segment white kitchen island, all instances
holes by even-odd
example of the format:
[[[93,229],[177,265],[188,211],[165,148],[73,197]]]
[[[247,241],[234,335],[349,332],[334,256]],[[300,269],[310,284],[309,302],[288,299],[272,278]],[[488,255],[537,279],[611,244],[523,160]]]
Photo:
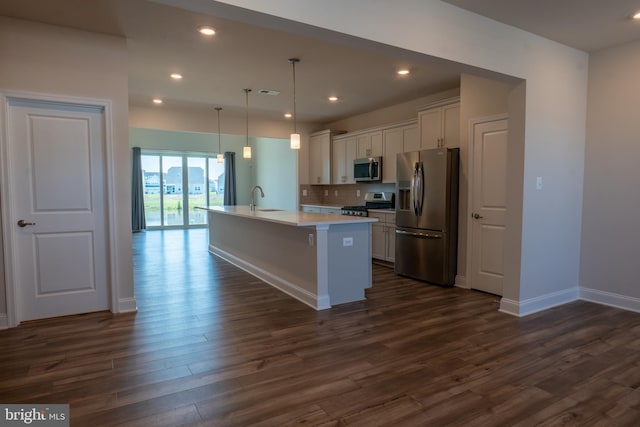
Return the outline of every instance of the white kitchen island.
[[[372,222],[376,222],[377,218],[343,216],[332,214],[263,209],[250,210],[248,206],[205,207],[208,212],[209,234],[209,251],[235,265],[317,310],[327,309],[333,305],[365,299],[364,289],[371,287],[371,245],[370,230]]]

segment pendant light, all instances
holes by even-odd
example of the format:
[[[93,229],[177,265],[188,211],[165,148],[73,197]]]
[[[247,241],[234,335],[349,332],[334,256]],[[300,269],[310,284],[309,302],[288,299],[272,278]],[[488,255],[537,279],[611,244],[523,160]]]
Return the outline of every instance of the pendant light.
[[[249,100],[248,102],[249,96],[249,92],[251,92],[251,89],[244,89],[245,93],[246,101],[246,144],[243,149],[243,158],[245,158],[249,159],[252,157],[251,148],[249,144]]]
[[[220,164],[224,162],[223,155],[221,149],[221,145],[220,124],[220,111],[223,109],[220,107],[215,107],[216,112],[217,110],[218,130],[218,146],[217,163],[219,163]]]
[[[300,135],[297,131],[296,114],[296,77],[295,68],[296,64],[300,61],[298,58],[291,58],[287,61],[292,65],[293,75],[293,119],[294,127],[293,132],[290,136],[290,149],[300,149]]]

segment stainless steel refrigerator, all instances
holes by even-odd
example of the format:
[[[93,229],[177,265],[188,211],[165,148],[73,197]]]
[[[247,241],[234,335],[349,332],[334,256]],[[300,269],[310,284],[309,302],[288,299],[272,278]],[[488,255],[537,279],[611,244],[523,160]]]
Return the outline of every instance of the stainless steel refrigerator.
[[[440,285],[454,285],[457,263],[458,186],[459,178],[459,148],[440,148],[397,154],[395,273]]]

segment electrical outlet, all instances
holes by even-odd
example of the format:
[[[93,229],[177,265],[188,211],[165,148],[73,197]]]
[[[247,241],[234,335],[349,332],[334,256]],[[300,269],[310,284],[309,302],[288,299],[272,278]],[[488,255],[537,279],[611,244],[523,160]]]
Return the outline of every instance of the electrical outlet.
[[[353,237],[344,237],[343,240],[343,245],[344,247],[353,246]]]
[[[303,190],[302,194],[304,198],[305,197],[309,194],[307,194],[307,189],[303,189]]]
[[[360,193],[361,194],[359,189],[357,189],[356,192],[356,196],[359,197],[360,197]]]
[[[324,196],[328,196],[329,195],[329,191],[325,189],[324,192]]]
[[[338,197],[338,190],[334,190],[334,196],[337,197]]]
[[[314,235],[310,233],[309,235],[308,233],[308,242],[309,246],[314,246]]]
[[[542,190],[543,186],[543,184],[542,177],[537,177],[536,180],[536,189],[538,190]]]

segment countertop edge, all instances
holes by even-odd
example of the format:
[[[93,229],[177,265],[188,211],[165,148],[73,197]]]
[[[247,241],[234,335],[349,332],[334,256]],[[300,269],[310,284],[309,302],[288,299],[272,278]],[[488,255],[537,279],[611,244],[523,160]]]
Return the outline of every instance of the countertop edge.
[[[212,207],[199,207],[198,209],[206,210],[210,212],[215,213],[276,223],[291,226],[303,227],[308,226],[371,223],[378,222],[378,218],[366,217],[359,217],[345,216],[327,213],[313,213],[298,211],[281,210],[266,212],[258,210],[251,212],[248,206],[214,206]]]

